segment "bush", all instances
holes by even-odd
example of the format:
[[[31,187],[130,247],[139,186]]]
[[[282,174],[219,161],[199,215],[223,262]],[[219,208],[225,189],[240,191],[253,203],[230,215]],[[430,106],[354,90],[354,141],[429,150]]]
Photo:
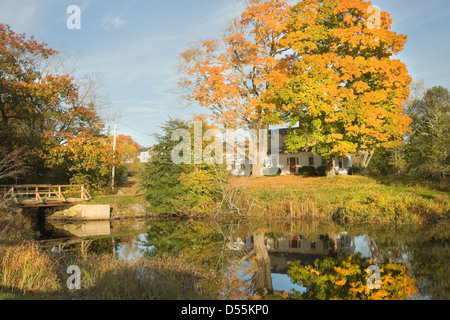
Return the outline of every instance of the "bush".
[[[308,167],[303,167],[299,168],[298,173],[299,175],[307,177],[314,177],[318,175],[317,171],[315,167],[310,166]]]
[[[317,175],[317,176],[324,177],[327,175],[327,167],[325,166],[321,166],[316,169]]]
[[[366,170],[362,167],[358,165],[353,165],[350,169],[349,167],[348,174],[351,175],[358,175],[362,176],[366,174],[365,173]]]

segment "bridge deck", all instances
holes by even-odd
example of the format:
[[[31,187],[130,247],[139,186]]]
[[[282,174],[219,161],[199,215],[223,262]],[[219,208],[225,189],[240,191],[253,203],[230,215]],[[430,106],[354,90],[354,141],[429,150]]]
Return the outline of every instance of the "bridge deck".
[[[81,202],[88,201],[93,199],[83,185],[18,185],[10,186],[0,185],[0,202],[12,202],[15,206],[24,207],[32,207],[34,208],[45,207],[66,206],[75,205]]]

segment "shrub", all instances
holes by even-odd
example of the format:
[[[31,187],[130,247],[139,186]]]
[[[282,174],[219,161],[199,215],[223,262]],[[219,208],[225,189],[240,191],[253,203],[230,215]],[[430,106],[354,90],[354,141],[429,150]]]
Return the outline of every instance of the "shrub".
[[[327,167],[325,166],[321,166],[316,169],[317,175],[317,176],[324,177],[326,176],[327,172]]]
[[[298,173],[300,175],[307,177],[312,177],[317,176],[317,171],[315,167],[310,166],[308,167],[303,167],[299,168]]]

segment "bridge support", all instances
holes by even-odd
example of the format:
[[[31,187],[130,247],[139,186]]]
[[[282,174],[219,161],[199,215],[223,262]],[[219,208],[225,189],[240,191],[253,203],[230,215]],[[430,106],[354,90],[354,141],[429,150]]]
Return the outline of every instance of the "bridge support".
[[[111,205],[77,205],[61,211],[55,211],[52,215],[47,216],[47,220],[63,220],[86,221],[96,221],[111,220]]]

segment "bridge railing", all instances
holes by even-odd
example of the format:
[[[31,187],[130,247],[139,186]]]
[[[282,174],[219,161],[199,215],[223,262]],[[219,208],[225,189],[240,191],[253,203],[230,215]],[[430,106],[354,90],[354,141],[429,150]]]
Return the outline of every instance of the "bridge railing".
[[[56,201],[67,202],[75,200],[76,201],[87,201],[92,199],[92,197],[83,185],[0,185],[0,199],[13,199],[20,203],[23,201],[32,201],[39,202]]]

